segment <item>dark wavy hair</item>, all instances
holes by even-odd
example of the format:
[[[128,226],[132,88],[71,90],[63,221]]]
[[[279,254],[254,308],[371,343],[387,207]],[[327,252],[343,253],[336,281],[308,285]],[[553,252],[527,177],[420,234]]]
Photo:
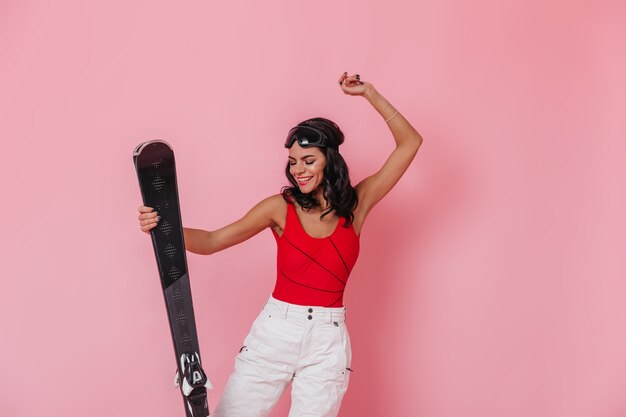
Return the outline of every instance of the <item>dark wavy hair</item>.
[[[344,141],[344,136],[337,124],[326,118],[316,117],[301,122],[297,126],[310,126],[323,132],[329,140],[328,146],[319,148],[324,154],[326,158],[322,188],[323,196],[329,204],[329,208],[321,214],[320,219],[335,211],[337,215],[346,219],[346,227],[353,223],[354,217],[353,213],[358,203],[357,191],[351,184],[347,164],[339,152],[338,148]],[[294,200],[306,211],[316,207],[321,207],[321,203],[312,193],[306,194],[301,192],[297,182],[290,173],[290,163],[288,162],[285,169],[286,176],[291,185],[283,187],[281,191],[282,196],[288,203]]]

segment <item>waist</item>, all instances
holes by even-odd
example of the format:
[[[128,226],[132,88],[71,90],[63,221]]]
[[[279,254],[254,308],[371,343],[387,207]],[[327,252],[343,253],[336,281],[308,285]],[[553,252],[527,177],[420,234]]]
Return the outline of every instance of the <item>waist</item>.
[[[314,321],[333,322],[337,323],[341,322],[345,322],[346,312],[346,307],[333,307],[307,306],[289,303],[276,299],[271,294],[262,310],[274,316],[301,321]]]

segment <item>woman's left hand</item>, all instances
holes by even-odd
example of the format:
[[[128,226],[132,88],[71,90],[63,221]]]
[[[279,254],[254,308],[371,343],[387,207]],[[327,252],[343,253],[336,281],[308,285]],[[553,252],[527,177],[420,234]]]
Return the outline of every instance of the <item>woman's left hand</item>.
[[[360,76],[358,74],[350,75],[346,72],[344,72],[339,79],[339,84],[344,93],[350,95],[363,95],[369,90],[373,88],[371,84],[360,80]]]

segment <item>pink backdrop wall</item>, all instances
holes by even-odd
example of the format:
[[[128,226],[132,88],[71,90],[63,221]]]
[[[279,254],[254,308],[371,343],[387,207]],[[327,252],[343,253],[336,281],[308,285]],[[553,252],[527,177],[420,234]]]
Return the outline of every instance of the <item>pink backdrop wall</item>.
[[[619,1],[471,1],[311,2],[19,1],[0,2],[0,137],[2,141],[2,300],[0,304],[0,416],[183,416],[179,395],[171,386],[175,362],[149,238],[138,230],[135,213],[140,200],[130,152],[142,140],[166,138],[176,149],[184,223],[192,227],[217,228],[242,216],[254,203],[281,188],[286,154],[281,145],[286,130],[300,120],[319,114],[337,120],[348,137],[343,150],[356,182],[377,169],[394,145],[384,123],[363,99],[341,95],[335,81],[343,71],[360,72],[412,121],[426,139],[416,160],[398,186],[372,213],[363,232],[361,258],[353,273],[346,300],[354,352],[354,375],[340,415],[347,417],[370,415],[442,417],[617,417],[626,415],[626,233],[625,140],[626,7]],[[188,256],[204,361],[215,386],[209,398],[214,409],[244,334],[273,286],[276,247],[269,230],[243,244],[210,257]],[[285,397],[272,416],[286,415],[289,400]]]

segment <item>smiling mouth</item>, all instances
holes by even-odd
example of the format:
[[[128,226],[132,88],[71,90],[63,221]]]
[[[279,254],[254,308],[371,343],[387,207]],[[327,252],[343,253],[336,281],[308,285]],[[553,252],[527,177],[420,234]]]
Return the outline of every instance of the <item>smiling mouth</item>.
[[[301,185],[305,185],[310,180],[314,177],[312,176],[308,176],[310,177],[299,177],[297,178],[297,182]]]

